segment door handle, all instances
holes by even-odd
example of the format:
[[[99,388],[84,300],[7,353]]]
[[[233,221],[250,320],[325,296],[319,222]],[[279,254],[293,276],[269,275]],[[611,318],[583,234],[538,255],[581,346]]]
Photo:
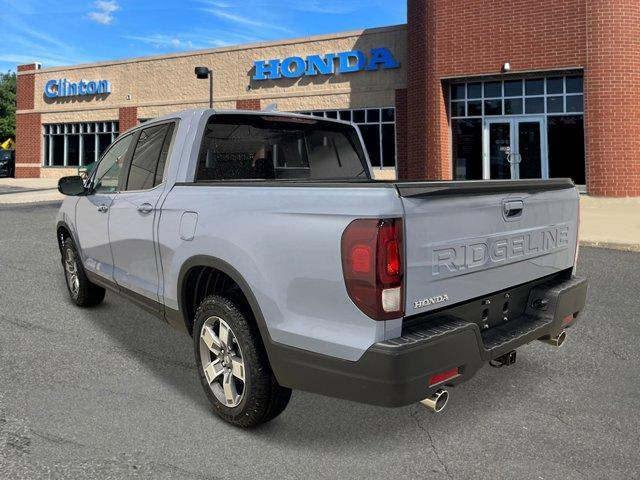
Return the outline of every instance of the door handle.
[[[102,213],[106,213],[108,211],[109,207],[107,205],[103,204],[102,204],[97,207],[97,210]]]
[[[518,217],[522,214],[524,207],[524,202],[521,200],[515,200],[513,201],[505,201],[503,204],[503,213],[506,218],[514,218]]]
[[[144,203],[137,207],[138,212],[142,213],[143,214],[148,214],[152,212],[153,211],[153,207],[151,204],[147,203]]]

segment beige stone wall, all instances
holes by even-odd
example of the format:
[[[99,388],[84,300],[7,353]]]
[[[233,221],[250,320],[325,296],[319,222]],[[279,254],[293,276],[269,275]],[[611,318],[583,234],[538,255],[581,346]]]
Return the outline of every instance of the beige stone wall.
[[[373,176],[375,180],[396,180],[397,178],[396,169],[387,167],[385,168],[373,168]]]
[[[118,109],[109,108],[109,109],[88,110],[51,112],[43,113],[41,117],[42,124],[57,123],[82,122],[107,121],[118,121],[119,115]]]
[[[153,118],[171,113],[181,109],[199,108],[208,107],[208,99],[206,102],[196,103],[186,103],[178,105],[163,105],[139,107],[138,110],[138,119],[148,119]],[[235,101],[227,101],[225,102],[214,102],[214,108],[219,109],[236,109]]]
[[[46,167],[40,169],[40,178],[47,178],[56,179],[61,178],[65,176],[69,176],[78,175],[78,168],[76,167],[63,168],[57,167]]]
[[[394,91],[406,86],[406,26],[399,26],[247,46],[232,47],[203,51],[63,68],[46,68],[35,72],[35,93],[34,111],[43,113],[43,123],[72,121],[117,120],[119,107],[137,106],[139,118],[149,118],[185,108],[202,107],[208,105],[208,81],[196,79],[192,69],[199,65],[208,66],[214,70],[214,94],[217,108],[235,108],[236,99],[261,98],[263,106],[275,101],[280,110],[306,110],[394,105]],[[329,76],[307,77],[258,82],[251,80],[254,60],[339,52],[357,49],[368,52],[372,47],[388,47],[402,65],[400,69]],[[70,81],[108,79],[112,86],[111,94],[103,98],[81,97],[53,100],[44,98],[44,85],[48,80],[64,78]]]

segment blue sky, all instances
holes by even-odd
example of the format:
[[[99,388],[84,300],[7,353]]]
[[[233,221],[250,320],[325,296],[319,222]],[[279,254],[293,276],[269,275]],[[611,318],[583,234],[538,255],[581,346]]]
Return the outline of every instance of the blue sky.
[[[188,0],[180,1],[122,0],[58,1],[36,0],[1,0],[0,5],[0,71],[14,70],[17,64],[39,61],[46,67],[150,55],[328,33],[402,23],[406,23],[406,2],[402,0],[308,0],[304,1],[274,0]]]

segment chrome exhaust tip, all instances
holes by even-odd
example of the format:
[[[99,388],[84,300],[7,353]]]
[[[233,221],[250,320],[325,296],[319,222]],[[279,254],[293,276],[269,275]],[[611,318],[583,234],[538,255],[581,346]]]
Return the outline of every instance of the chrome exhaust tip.
[[[448,390],[440,389],[434,393],[431,397],[426,398],[419,403],[432,412],[438,413],[442,411],[446,406],[448,401],[449,395]]]
[[[543,337],[538,340],[540,340],[556,347],[560,347],[565,343],[566,337],[566,331],[562,330],[558,335],[554,337],[548,336]]]

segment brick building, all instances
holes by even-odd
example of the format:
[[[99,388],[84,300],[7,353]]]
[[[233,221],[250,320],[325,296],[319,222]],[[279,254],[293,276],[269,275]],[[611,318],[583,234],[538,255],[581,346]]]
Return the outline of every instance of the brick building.
[[[276,102],[279,109],[348,120],[360,126],[377,177],[452,179],[571,177],[595,196],[640,196],[640,3],[636,0],[493,0],[408,0],[408,25],[291,40],[61,68],[42,68],[37,64],[18,66],[17,176],[63,176],[96,159],[116,135],[140,121],[175,110],[208,105],[208,85],[194,77],[193,66],[208,66],[215,74],[214,108],[259,109]]]

